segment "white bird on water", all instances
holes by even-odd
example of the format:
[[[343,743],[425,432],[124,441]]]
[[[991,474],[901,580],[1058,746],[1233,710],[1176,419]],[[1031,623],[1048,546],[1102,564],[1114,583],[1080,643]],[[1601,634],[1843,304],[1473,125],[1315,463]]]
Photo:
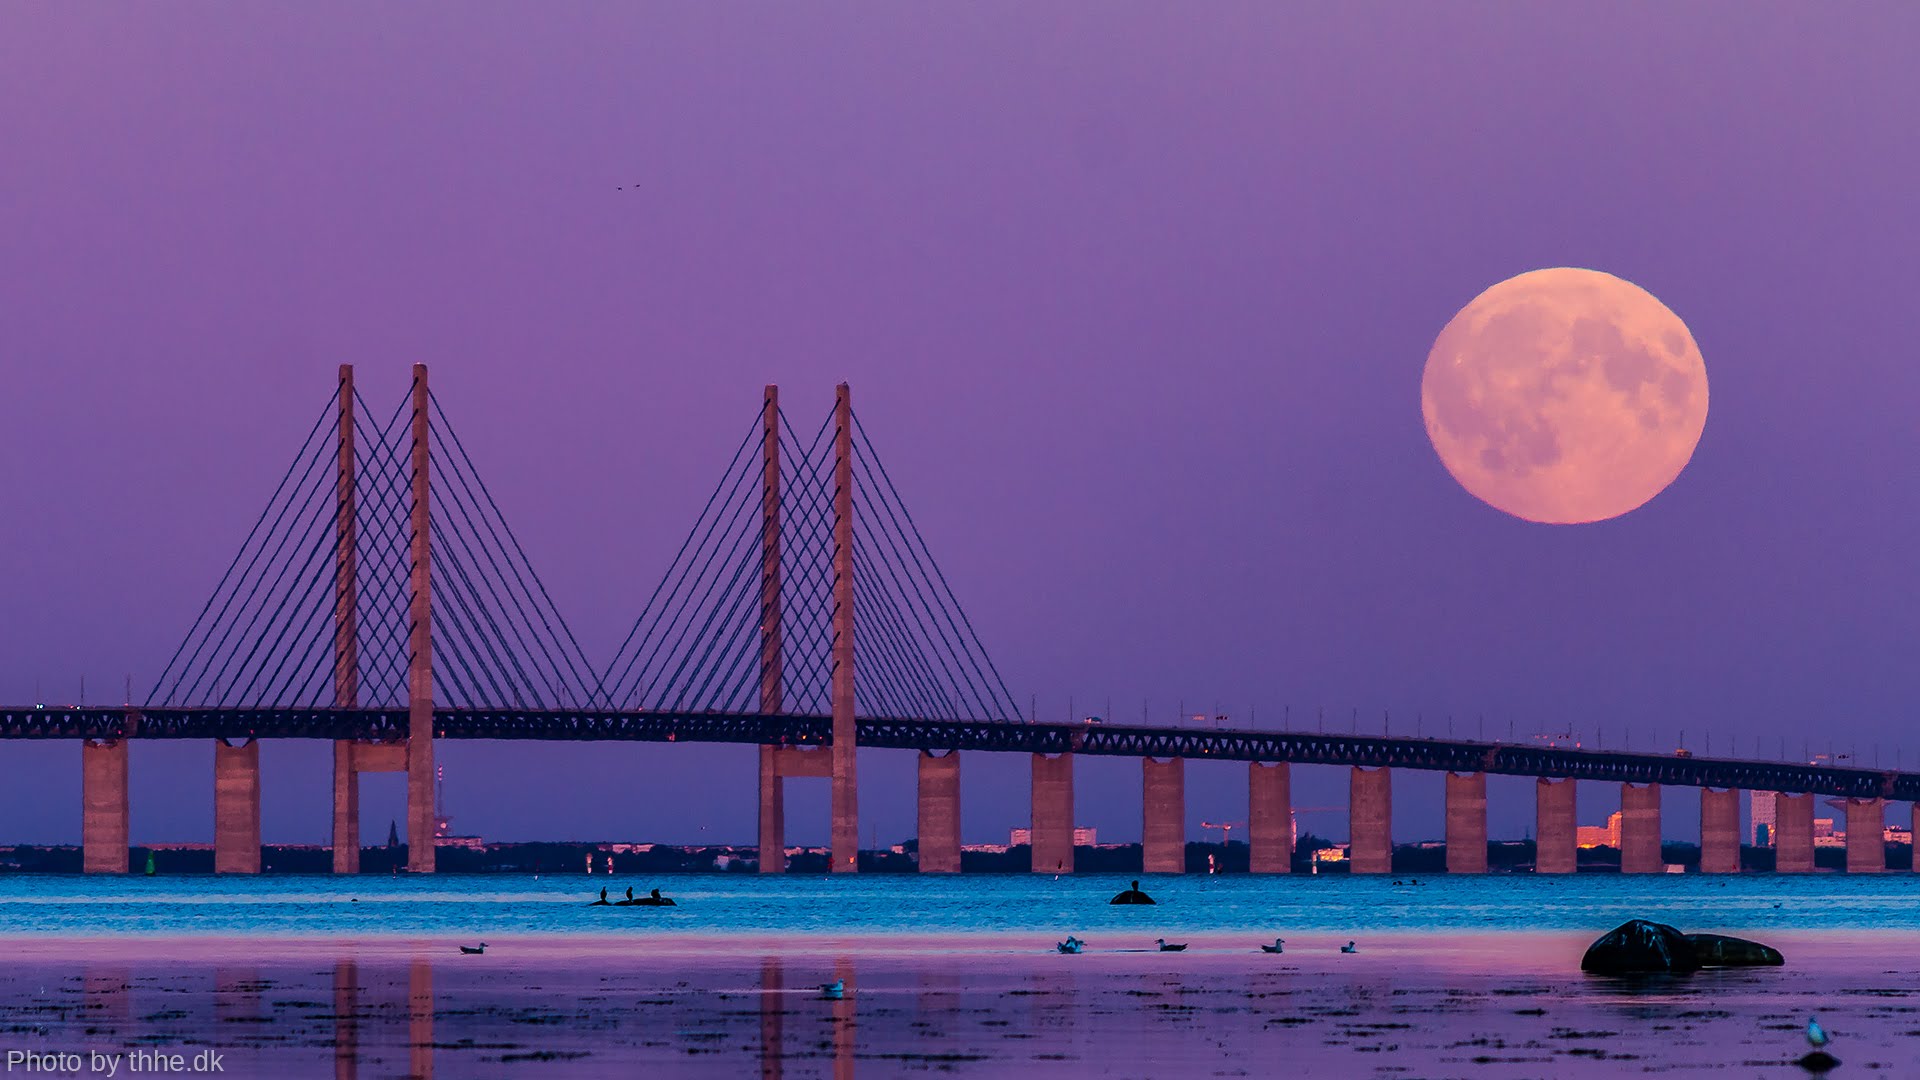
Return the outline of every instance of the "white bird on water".
[[[1806,1033],[1809,1044],[1817,1049],[1826,1046],[1830,1038],[1818,1021],[1816,1017],[1810,1019]]]

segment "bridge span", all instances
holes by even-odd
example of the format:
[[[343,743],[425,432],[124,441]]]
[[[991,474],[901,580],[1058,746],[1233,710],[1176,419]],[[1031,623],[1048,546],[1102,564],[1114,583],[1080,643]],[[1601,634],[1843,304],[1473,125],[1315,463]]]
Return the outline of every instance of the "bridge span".
[[[1393,770],[1444,771],[1448,870],[1470,874],[1487,870],[1486,775],[1534,776],[1537,782],[1537,870],[1575,869],[1577,784],[1620,783],[1622,870],[1661,871],[1660,790],[1671,785],[1701,787],[1702,870],[1739,869],[1739,790],[1778,791],[1777,868],[1813,870],[1813,799],[1838,796],[1847,810],[1849,871],[1885,869],[1882,821],[1886,801],[1920,799],[1920,774],[1797,764],[1419,738],[1025,720],[854,411],[846,384],[810,438],[793,428],[769,385],[720,480],[612,661],[589,662],[428,384],[426,366],[414,364],[409,392],[383,421],[369,413],[349,365],[250,532],[144,702],[115,708],[0,707],[0,739],[68,739],[82,742],[84,869],[125,874],[129,864],[128,746],[146,739],[209,740],[215,757],[215,870],[259,872],[260,739],[322,739],[333,743],[333,869],[348,874],[360,868],[359,775],[383,770],[407,773],[409,870],[434,871],[433,747],[438,739],[700,742],[757,745],[760,852],[784,852],[784,782],[814,776],[831,782],[832,871],[858,869],[857,746],[917,752],[919,869],[928,873],[960,870],[960,755],[980,752],[1030,755],[1033,870],[1073,870],[1074,760],[1083,754],[1141,759],[1145,871],[1184,870],[1186,762],[1247,762],[1252,871],[1286,873],[1292,858],[1291,765],[1349,767],[1352,870],[1390,872]],[[786,869],[779,855],[759,860],[762,873]]]
[[[1034,757],[1033,844],[1050,852],[1054,863],[1035,862],[1038,871],[1072,870],[1072,758],[1084,755],[1142,759],[1147,861],[1167,872],[1182,872],[1185,839],[1184,768],[1187,761],[1247,762],[1251,768],[1250,815],[1255,870],[1285,873],[1291,861],[1289,765],[1345,766],[1353,769],[1355,871],[1389,872],[1392,769],[1446,772],[1446,833],[1453,872],[1485,872],[1486,775],[1530,776],[1539,781],[1537,812],[1541,870],[1574,866],[1574,781],[1622,784],[1623,870],[1659,871],[1660,787],[1701,787],[1703,869],[1728,872],[1739,869],[1738,792],[1745,790],[1781,793],[1778,843],[1784,870],[1812,870],[1814,796],[1845,799],[1849,838],[1867,829],[1878,838],[1885,802],[1920,802],[1920,773],[1781,762],[1430,738],[1122,724],[947,720],[904,717],[858,717],[856,745],[921,753],[919,821],[922,869],[959,869],[958,780],[960,752],[1023,753]],[[219,835],[257,836],[257,758],[233,754],[259,739],[319,739],[364,746],[363,772],[404,763],[410,716],[398,708],[177,708],[36,706],[0,708],[0,740],[84,740],[92,759],[108,759],[129,740],[207,740],[218,744],[216,789],[253,792],[251,804],[220,803]],[[684,710],[554,710],[442,708],[433,713],[435,739],[711,743],[761,746],[783,763],[782,777],[829,776],[832,716]],[[88,814],[124,815],[126,764],[121,760],[85,771]],[[1849,843],[1849,871],[1885,869],[1874,845]],[[929,849],[928,835],[944,838],[947,851]]]

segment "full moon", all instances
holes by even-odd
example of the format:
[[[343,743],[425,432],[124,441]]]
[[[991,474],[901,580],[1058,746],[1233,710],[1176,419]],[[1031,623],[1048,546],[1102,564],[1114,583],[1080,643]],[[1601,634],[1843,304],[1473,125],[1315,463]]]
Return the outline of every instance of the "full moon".
[[[1556,524],[1589,523],[1617,517],[1640,507],[1672,483],[1690,460],[1703,431],[1708,405],[1708,385],[1702,357],[1685,323],[1656,298],[1633,283],[1602,272],[1573,267],[1535,270],[1498,283],[1478,295],[1447,323],[1430,350],[1422,382],[1422,408],[1429,438],[1447,470],[1468,492],[1495,508],[1528,521]]]

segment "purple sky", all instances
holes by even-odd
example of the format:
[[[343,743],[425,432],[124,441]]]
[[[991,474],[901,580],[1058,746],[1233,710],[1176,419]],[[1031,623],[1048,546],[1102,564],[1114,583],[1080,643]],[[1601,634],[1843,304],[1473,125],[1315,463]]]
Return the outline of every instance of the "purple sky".
[[[932,7],[10,6],[0,13],[0,498],[0,700],[120,700],[125,673],[144,695],[349,360],[370,400],[393,401],[419,359],[589,653],[609,656],[669,559],[769,381],[796,417],[823,414],[842,379],[1014,692],[1049,715],[1197,711],[1362,719],[1504,733],[1566,730],[1644,745],[1836,747],[1920,767],[1912,726],[1920,613],[1913,601],[1916,269],[1920,15],[1910,6],[1135,5],[1053,3]],[[1419,406],[1421,364],[1447,318],[1493,281],[1553,264],[1596,267],[1640,283],[1688,322],[1706,359],[1713,404],[1694,462],[1665,494],[1621,520],[1573,528],[1529,525],[1481,505],[1453,483],[1426,443]],[[458,827],[500,838],[752,839],[754,763],[742,747],[443,745]],[[144,745],[133,759],[135,841],[211,839],[210,753],[204,745]],[[7,744],[0,841],[78,839],[78,755],[73,746]],[[267,746],[264,832],[270,842],[325,841],[329,752],[318,742]],[[991,841],[1027,819],[1026,758],[980,756],[966,763],[965,839]],[[1139,836],[1138,764],[1081,761],[1080,818],[1114,840]],[[869,751],[862,759],[864,830],[890,842],[912,833],[912,759]],[[1189,821],[1245,818],[1243,767],[1192,766]],[[1413,773],[1396,782],[1397,835],[1434,836],[1440,776]],[[794,784],[791,840],[825,840],[825,785]],[[1495,781],[1495,834],[1531,823],[1529,781]],[[1343,772],[1299,769],[1300,806],[1344,805]],[[367,785],[369,836],[401,813],[397,776]],[[1672,794],[1668,834],[1694,836],[1693,799]],[[1599,822],[1618,795],[1589,784],[1581,820]],[[1344,837],[1345,815],[1314,812],[1302,826]]]

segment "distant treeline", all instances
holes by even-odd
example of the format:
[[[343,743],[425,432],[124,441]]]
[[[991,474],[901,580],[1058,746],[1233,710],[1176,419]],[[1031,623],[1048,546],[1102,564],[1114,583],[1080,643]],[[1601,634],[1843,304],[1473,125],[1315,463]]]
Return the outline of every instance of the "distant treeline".
[[[654,845],[650,850],[611,852],[597,842],[495,843],[482,848],[444,847],[438,851],[438,872],[455,874],[530,873],[586,876],[587,858],[592,855],[594,876],[606,876],[610,858],[614,874],[732,872],[756,872],[757,864],[753,848]],[[0,873],[80,874],[81,850],[78,845],[21,846],[0,854]],[[129,864],[135,874],[142,873],[151,854],[156,875],[213,874],[212,848],[132,848]],[[1246,843],[1191,842],[1185,847],[1188,873],[1247,873],[1250,849]],[[264,846],[264,873],[329,874],[332,868],[331,851],[319,846]],[[1140,873],[1143,849],[1136,844],[1076,848],[1075,867],[1081,873]],[[963,851],[961,868],[968,873],[1030,873],[1031,849],[1024,845],[1001,851]],[[1413,875],[1445,873],[1444,845],[1399,845],[1393,855],[1393,873]],[[1529,872],[1534,864],[1534,844],[1531,840],[1489,843],[1490,872]],[[901,852],[869,851],[859,854],[862,872],[917,873],[916,844],[909,840]],[[362,874],[406,873],[407,845],[363,848]],[[1601,846],[1578,851],[1578,865],[1582,872],[1618,872],[1619,851]],[[804,851],[788,856],[789,873],[826,874],[829,868],[825,851]],[[1313,873],[1313,851],[1334,846],[1329,840],[1302,835],[1292,862],[1294,873]],[[1697,871],[1700,851],[1694,844],[1665,843],[1663,861]],[[1741,860],[1744,871],[1773,871],[1774,849],[1743,847]],[[1913,856],[1908,844],[1887,844],[1887,869],[1911,869]],[[1845,866],[1845,848],[1815,848],[1816,866],[1839,871]],[[1347,873],[1347,862],[1318,862],[1319,874]]]

